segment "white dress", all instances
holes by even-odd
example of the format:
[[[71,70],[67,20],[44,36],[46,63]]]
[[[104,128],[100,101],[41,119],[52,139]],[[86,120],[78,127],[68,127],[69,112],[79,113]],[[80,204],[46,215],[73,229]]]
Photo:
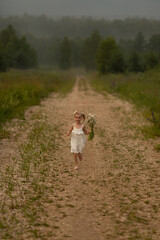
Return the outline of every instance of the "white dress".
[[[83,153],[84,147],[85,147],[86,139],[85,134],[83,130],[84,125],[81,126],[81,128],[76,128],[74,124],[73,127],[73,129],[71,133],[71,153]]]

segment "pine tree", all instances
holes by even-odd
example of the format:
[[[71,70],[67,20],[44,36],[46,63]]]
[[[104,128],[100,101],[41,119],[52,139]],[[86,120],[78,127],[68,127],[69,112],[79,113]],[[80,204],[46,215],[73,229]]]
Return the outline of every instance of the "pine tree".
[[[158,65],[159,61],[158,56],[157,54],[151,51],[151,52],[146,53],[145,56],[144,62],[145,68],[146,69],[154,68],[154,67]]]
[[[18,48],[18,38],[14,29],[11,24],[6,29],[2,30],[0,34],[0,42],[4,50],[5,54],[7,58],[8,63],[8,67],[16,67],[16,56]]]
[[[18,38],[14,29],[10,24],[9,26],[0,33],[0,51],[1,55],[0,64],[1,64],[0,69],[4,69],[5,71],[7,67],[20,68],[25,69],[33,67],[37,67],[38,64],[36,51],[29,44],[24,36],[23,35],[20,39]]]
[[[140,52],[144,51],[145,47],[145,41],[144,37],[140,31],[135,38],[134,43],[134,50]]]
[[[140,55],[135,51],[134,51],[130,54],[129,59],[129,63],[128,61],[129,65],[129,70],[134,72],[138,72],[142,71],[142,65]]]
[[[110,37],[111,38],[106,38],[106,39],[102,41],[98,49],[96,59],[98,71],[102,74],[107,74],[105,73],[111,72],[111,59],[113,55],[117,48],[116,42],[115,42],[114,38]]]
[[[17,68],[24,69],[26,69],[32,67],[37,67],[38,63],[37,60],[37,56],[35,50],[31,47],[29,43],[27,43],[27,41],[25,37],[24,36],[20,39],[19,40],[19,49],[18,49],[16,58],[17,62]]]
[[[0,44],[0,71],[4,72],[5,71],[6,71],[8,67],[8,63],[4,49],[2,46],[1,42]]]
[[[116,49],[113,53],[111,57],[110,64],[110,72],[115,73],[121,73],[125,71],[126,66],[122,52],[120,50]]]
[[[83,52],[83,62],[85,67],[87,71],[89,70],[96,69],[96,63],[95,58],[96,60],[96,54],[101,41],[101,37],[98,31],[97,30],[95,31],[86,39],[85,39],[84,43]]]
[[[160,54],[160,34],[158,33],[153,35],[152,35],[148,42],[147,46],[147,50],[152,51],[153,51]]]
[[[60,68],[66,70],[71,68],[71,49],[69,39],[66,37],[65,36],[61,44],[60,49],[60,60],[59,64]]]

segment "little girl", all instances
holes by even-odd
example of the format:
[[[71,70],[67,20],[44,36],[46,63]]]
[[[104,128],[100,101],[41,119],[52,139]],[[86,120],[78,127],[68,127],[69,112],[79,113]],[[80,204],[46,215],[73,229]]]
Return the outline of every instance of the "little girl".
[[[71,133],[71,154],[72,152],[74,157],[75,163],[75,168],[77,171],[78,167],[78,157],[81,162],[82,160],[82,154],[85,146],[86,140],[85,134],[89,134],[89,133],[86,128],[81,122],[85,120],[85,115],[79,112],[75,111],[74,114],[74,118],[75,122],[71,127],[67,134],[68,137]]]

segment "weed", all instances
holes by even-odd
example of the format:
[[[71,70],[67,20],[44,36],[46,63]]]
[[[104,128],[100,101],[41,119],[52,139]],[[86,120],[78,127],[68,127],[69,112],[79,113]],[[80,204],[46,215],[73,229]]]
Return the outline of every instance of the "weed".
[[[160,144],[158,144],[153,148],[158,152],[160,151]]]

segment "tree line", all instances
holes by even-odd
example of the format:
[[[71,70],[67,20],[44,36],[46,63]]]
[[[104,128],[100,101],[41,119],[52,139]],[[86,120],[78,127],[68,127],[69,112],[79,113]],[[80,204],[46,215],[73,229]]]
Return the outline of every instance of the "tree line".
[[[25,36],[19,37],[17,35],[15,29],[11,26],[13,25],[9,25],[8,27],[0,32],[0,71],[4,71],[8,69],[9,68],[13,68],[26,69],[34,67],[35,68],[38,64],[37,55],[36,51],[27,41]]]
[[[89,36],[96,28],[102,37],[113,36],[117,41],[121,38],[125,39],[134,38],[137,32],[141,32],[147,38],[156,33],[159,32],[160,26],[160,20],[153,19],[139,18],[132,18],[120,19],[108,20],[103,18],[97,19],[90,17],[64,17],[56,19],[48,17],[45,15],[37,16],[25,14],[21,16],[0,17],[0,31],[5,28],[11,23],[18,33],[25,34],[30,34],[37,38],[47,38],[56,37],[63,38],[67,35],[69,38],[73,38],[80,37],[85,38]]]
[[[84,67],[88,71],[97,69],[100,73],[105,74],[109,72],[118,72],[131,71],[135,72],[144,71],[149,68],[152,68],[159,64],[160,60],[160,34],[153,34],[150,38],[145,38],[141,31],[132,39],[121,39],[118,41],[113,37],[108,36],[104,37],[100,34],[98,30],[93,31],[88,37],[84,38],[80,37],[72,38],[66,36],[63,38],[48,38],[44,40],[44,38],[34,38],[30,35],[24,36],[19,36],[10,24],[8,27],[0,32],[0,69],[1,71],[11,67],[25,69],[38,66],[38,61],[40,65],[49,65],[53,67],[59,67],[62,69],[69,69],[72,67]]]
[[[141,32],[138,33],[133,40],[122,40],[122,39],[118,42],[112,37],[102,38],[98,31],[94,31],[89,37],[84,39],[81,48],[76,53],[77,55],[80,54],[78,57],[80,63],[81,59],[81,65],[85,67],[87,71],[92,70],[98,70],[102,74],[110,73],[110,72],[114,73],[130,71],[135,72],[142,72],[148,69],[156,67],[160,62],[160,34],[155,34],[146,40]],[[77,62],[74,62],[74,58],[72,58],[73,40],[69,40],[66,36],[61,42],[59,51],[60,53],[60,59],[59,66],[64,69],[68,69],[72,66],[77,65]],[[75,54],[73,51],[73,55],[75,58]],[[67,65],[64,64],[67,63]]]

